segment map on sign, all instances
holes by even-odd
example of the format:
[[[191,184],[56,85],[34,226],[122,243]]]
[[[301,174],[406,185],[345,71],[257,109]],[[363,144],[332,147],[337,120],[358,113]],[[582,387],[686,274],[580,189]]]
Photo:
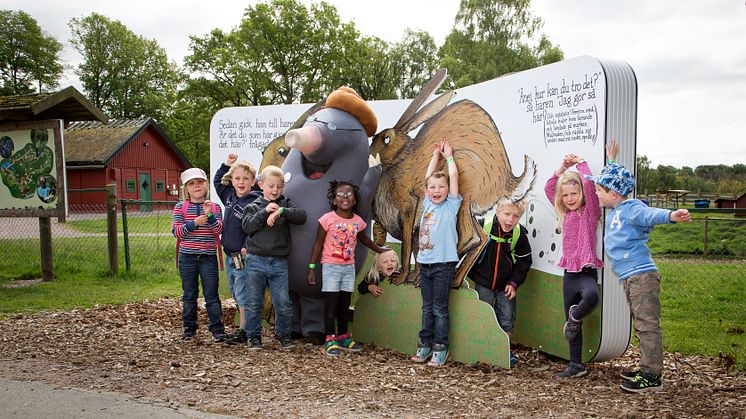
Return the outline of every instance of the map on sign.
[[[50,138],[54,138],[52,129],[32,129],[18,131],[4,132],[0,133],[0,175],[3,185],[9,193],[11,199],[32,200],[26,204],[32,206],[37,198],[43,204],[53,203],[57,198],[57,181],[53,174],[55,174],[55,157],[54,152],[49,143]]]

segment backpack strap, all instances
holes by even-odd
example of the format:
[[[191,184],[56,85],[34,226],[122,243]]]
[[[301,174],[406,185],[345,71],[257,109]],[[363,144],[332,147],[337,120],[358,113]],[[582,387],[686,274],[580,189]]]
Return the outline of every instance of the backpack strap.
[[[219,234],[213,234],[214,239],[216,243],[219,263],[220,269],[221,271],[225,270],[224,266],[222,248]],[[190,204],[190,200],[185,200],[181,202],[181,211],[183,220],[185,220],[188,210]],[[178,269],[178,256],[181,240],[177,235],[176,252],[176,265]],[[212,207],[212,212],[215,213],[217,212],[217,204],[211,201]]]
[[[515,264],[516,259],[515,252],[515,248],[518,240],[520,236],[520,225],[516,224],[512,230],[512,236],[508,238],[499,237],[491,234],[493,222],[491,219],[489,222],[485,222],[483,229],[488,236],[488,246],[489,244],[489,240],[493,240],[498,243],[505,242],[510,243],[510,250],[512,259]],[[486,245],[485,250],[481,256],[480,254],[479,260],[480,262],[486,252]]]

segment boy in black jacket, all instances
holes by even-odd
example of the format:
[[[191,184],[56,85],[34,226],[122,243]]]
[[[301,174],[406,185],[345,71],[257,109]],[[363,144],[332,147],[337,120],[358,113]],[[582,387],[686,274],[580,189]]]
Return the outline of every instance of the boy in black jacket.
[[[498,202],[494,218],[485,225],[485,230],[489,236],[489,242],[468,275],[475,283],[475,287],[480,300],[489,304],[495,312],[499,326],[510,336],[514,326],[516,309],[516,290],[525,280],[532,262],[531,250],[526,229],[518,223],[524,209],[520,204],[513,203],[507,198],[501,198]],[[518,360],[511,351],[510,356],[510,366],[516,365]]]
[[[259,184],[263,192],[263,197],[258,198],[245,209],[242,220],[243,229],[247,235],[246,248],[248,252],[246,267],[247,273],[249,302],[246,313],[247,321],[246,331],[249,337],[249,350],[258,350],[263,348],[261,337],[261,312],[265,288],[269,286],[276,317],[275,336],[284,350],[296,346],[290,336],[293,310],[289,295],[287,258],[291,247],[290,224],[303,224],[306,220],[306,213],[295,206],[293,202],[282,195],[284,184],[284,175],[281,169],[275,166],[267,166],[261,173]]]

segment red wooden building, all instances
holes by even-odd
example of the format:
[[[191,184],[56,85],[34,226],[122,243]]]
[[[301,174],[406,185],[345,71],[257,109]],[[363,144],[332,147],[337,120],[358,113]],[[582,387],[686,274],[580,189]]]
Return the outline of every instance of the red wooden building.
[[[746,208],[746,192],[739,197],[731,199],[725,198],[720,198],[715,201],[718,208]]]
[[[118,197],[124,199],[151,201],[178,201],[179,174],[192,165],[178,149],[158,124],[151,117],[137,120],[113,120],[106,124],[98,122],[76,122],[69,125],[64,131],[64,144],[68,191],[68,201],[72,209],[78,208],[86,212],[85,204],[98,205],[105,203],[105,192],[75,192],[69,190],[100,188],[112,183],[116,184]],[[143,206],[141,210],[148,210],[150,206]]]

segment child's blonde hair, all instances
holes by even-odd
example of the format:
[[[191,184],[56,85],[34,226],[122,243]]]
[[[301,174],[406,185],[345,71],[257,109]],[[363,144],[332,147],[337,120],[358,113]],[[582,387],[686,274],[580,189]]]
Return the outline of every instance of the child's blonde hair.
[[[578,172],[572,171],[565,171],[559,178],[556,185],[556,190],[554,200],[554,205],[558,214],[558,226],[562,228],[565,216],[568,210],[562,202],[562,186],[567,185],[572,185],[574,184],[578,186],[580,197],[580,203],[579,210],[585,206],[585,199],[582,181]]]
[[[522,215],[526,208],[526,204],[524,200],[516,202],[511,201],[508,197],[503,197],[498,200],[496,207],[496,212],[500,210],[503,206],[509,205],[514,207],[518,209],[521,215]]]
[[[256,170],[250,162],[246,160],[238,160],[232,164],[228,172],[222,176],[221,180],[221,184],[225,186],[229,185],[231,182],[232,176],[234,172],[237,168],[241,168],[251,175],[254,180],[256,177]]]
[[[278,167],[273,165],[267,165],[262,171],[260,176],[260,180],[265,181],[267,177],[272,176],[276,176],[284,180],[284,174],[281,168]]]
[[[376,254],[372,264],[368,273],[366,276],[366,281],[371,284],[375,284],[377,285],[380,281],[380,273],[378,269],[378,264],[383,260],[385,256],[392,254],[396,263],[396,267],[395,271],[398,271],[400,268],[399,258],[394,250],[388,250],[388,251],[381,253]]]
[[[449,174],[443,171],[436,171],[432,173],[425,179],[425,187],[427,187],[428,183],[431,179],[435,179],[444,178],[447,186],[448,184],[449,186]]]

